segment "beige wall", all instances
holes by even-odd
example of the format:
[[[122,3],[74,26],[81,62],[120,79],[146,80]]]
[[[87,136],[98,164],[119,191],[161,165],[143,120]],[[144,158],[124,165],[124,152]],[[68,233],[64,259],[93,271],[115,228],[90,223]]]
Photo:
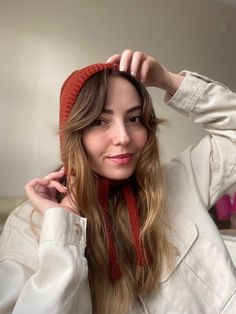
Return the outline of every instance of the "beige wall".
[[[23,186],[30,179],[44,174],[59,164],[59,152],[56,134],[57,124],[59,91],[64,78],[73,70],[89,63],[103,61],[110,55],[127,47],[146,51],[154,56],[167,67],[174,71],[188,69],[205,74],[223,82],[236,90],[236,64],[235,60],[236,52],[235,36],[236,32],[236,10],[214,0],[122,0],[118,1],[106,0],[40,1],[28,0],[0,1],[0,140],[0,197],[23,195]],[[162,93],[151,89],[158,115],[170,119],[169,126],[162,129],[161,136],[161,146],[163,150],[163,159],[169,158],[190,144],[199,140],[204,133],[201,129],[167,108],[162,103]]]

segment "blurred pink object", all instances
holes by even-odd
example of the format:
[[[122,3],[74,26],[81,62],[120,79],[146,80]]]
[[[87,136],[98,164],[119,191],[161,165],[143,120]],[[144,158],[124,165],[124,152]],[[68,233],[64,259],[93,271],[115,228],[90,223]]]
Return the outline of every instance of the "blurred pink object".
[[[221,221],[225,221],[230,219],[231,215],[232,207],[230,197],[229,195],[225,195],[219,199],[215,205],[216,209],[216,215],[218,220]],[[236,212],[236,207],[235,210]]]
[[[236,213],[236,192],[234,195],[234,198],[232,206],[232,212],[235,213]]]

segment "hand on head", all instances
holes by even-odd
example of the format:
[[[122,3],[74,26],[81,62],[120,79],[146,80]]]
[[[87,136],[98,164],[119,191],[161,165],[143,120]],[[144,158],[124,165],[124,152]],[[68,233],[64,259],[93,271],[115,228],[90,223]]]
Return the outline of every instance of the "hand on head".
[[[175,74],[169,71],[159,63],[152,57],[145,53],[140,51],[133,51],[129,49],[125,49],[121,54],[116,54],[107,59],[106,63],[118,63],[120,71],[126,71],[137,78],[139,80],[146,86],[152,86],[157,87],[164,90],[170,94],[173,95],[181,84],[183,77],[177,74]]]
[[[139,51],[133,51],[129,49],[125,49],[121,54],[116,54],[110,57],[106,62],[109,63],[115,63],[119,64],[120,71],[125,71],[130,72],[130,74],[138,78],[141,82],[147,86],[155,86],[161,88],[166,78],[168,71],[157,62],[154,58],[143,52]]]
[[[73,203],[67,193],[67,188],[58,181],[65,175],[63,167],[61,170],[51,173],[41,179],[40,178],[36,178],[32,180],[25,185],[25,190],[27,195],[35,209],[40,213],[44,215],[45,211],[49,208],[54,207],[61,207],[68,211],[78,214]],[[59,204],[56,197],[58,192],[65,194],[65,196]]]

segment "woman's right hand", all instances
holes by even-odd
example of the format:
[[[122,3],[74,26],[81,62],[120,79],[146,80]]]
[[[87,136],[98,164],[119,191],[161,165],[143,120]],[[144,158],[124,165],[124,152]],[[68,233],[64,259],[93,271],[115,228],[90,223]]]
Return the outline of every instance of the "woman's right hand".
[[[73,203],[67,193],[67,188],[58,181],[65,175],[63,168],[59,171],[53,172],[41,179],[37,178],[32,180],[25,185],[25,189],[26,193],[32,204],[37,211],[43,215],[48,208],[55,207],[61,207],[66,210],[75,214],[79,214],[78,213]],[[57,191],[66,195],[60,203],[56,199]]]

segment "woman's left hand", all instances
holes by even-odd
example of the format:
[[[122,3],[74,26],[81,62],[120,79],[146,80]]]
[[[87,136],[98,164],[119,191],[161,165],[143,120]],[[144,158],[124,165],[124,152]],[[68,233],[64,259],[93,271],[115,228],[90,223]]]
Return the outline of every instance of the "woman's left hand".
[[[183,76],[170,72],[151,56],[143,52],[139,51],[133,51],[129,49],[125,49],[121,54],[116,54],[110,57],[106,62],[109,63],[117,63],[119,66],[119,70],[128,72],[142,82],[146,86],[154,86],[162,89],[172,95],[174,94],[180,85],[183,79]]]

